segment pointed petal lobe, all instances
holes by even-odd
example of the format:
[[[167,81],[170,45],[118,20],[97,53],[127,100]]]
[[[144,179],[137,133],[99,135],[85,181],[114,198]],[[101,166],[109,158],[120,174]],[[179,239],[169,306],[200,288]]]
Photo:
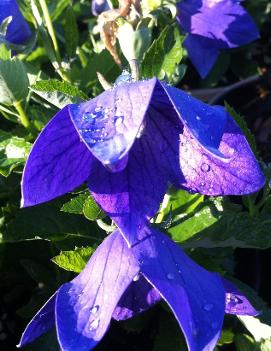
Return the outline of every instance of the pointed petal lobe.
[[[133,279],[139,273],[139,267],[127,245],[118,230],[104,240],[93,255],[84,270],[71,282],[63,285],[59,290],[56,303],[56,323],[58,339],[63,350],[68,351],[89,351],[99,342],[107,330],[109,326],[112,315],[120,298]]]
[[[216,274],[207,271],[194,262],[172,241],[166,236],[154,229],[152,229],[151,235],[133,248],[133,252],[140,262],[141,272],[145,277],[160,293],[164,299],[169,305],[173,312],[182,329],[186,339],[189,351],[208,351],[213,350],[220,335],[224,316],[225,300],[224,289],[220,277]]]
[[[181,137],[180,156],[180,160],[181,168],[185,179],[184,188],[208,195],[240,195],[247,194],[258,191],[263,187],[265,180],[256,159],[240,129],[233,120],[231,116],[226,113],[222,107],[215,107],[227,114],[227,121],[222,139],[218,149],[225,157],[221,157],[199,144],[198,141],[187,128],[184,128],[184,132]],[[215,121],[211,122],[216,125]]]
[[[31,206],[48,201],[73,190],[84,182],[89,175],[93,157],[84,144],[80,142],[79,137],[69,117],[68,111],[68,107],[65,107],[49,122],[43,130],[34,144],[31,151],[24,169],[22,183],[22,207]]]
[[[45,304],[36,314],[29,323],[25,329],[21,337],[18,347],[22,347],[29,343],[33,341],[40,336],[48,331],[55,326],[55,304],[57,291]]]
[[[85,103],[70,106],[70,114],[74,124],[78,131],[82,139],[91,152],[105,165],[113,165],[119,162],[127,153],[131,147],[142,124],[152,96],[153,90],[157,81],[155,78],[144,82],[126,83],[121,84],[110,90],[104,92],[95,98]],[[125,167],[126,163],[124,163],[121,168]],[[116,170],[121,171],[118,167]]]
[[[205,78],[211,70],[215,63],[218,57],[219,53],[218,49],[212,45],[212,41],[208,38],[203,37],[198,35],[189,34],[184,41],[184,46],[187,50],[190,59],[193,64],[202,78]]]
[[[226,303],[225,312],[229,314],[240,315],[256,316],[260,313],[258,311],[254,309],[254,308],[249,301],[245,296],[234,284],[229,281],[225,279],[222,279],[225,291],[225,295]]]

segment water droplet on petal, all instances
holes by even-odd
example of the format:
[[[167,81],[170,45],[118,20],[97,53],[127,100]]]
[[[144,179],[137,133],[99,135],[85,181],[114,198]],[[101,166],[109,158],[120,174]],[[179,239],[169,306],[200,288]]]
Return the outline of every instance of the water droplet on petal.
[[[116,116],[114,119],[114,123],[116,127],[120,126],[123,122],[124,118],[123,116]]]
[[[90,331],[94,331],[98,328],[100,321],[99,319],[95,319],[90,322],[88,327]]]
[[[140,126],[136,135],[136,138],[140,138],[142,135],[144,131],[145,125],[144,121]]]
[[[198,121],[201,120],[201,117],[197,115],[196,118]]]
[[[98,306],[100,305],[96,305],[94,306],[90,309],[90,313],[94,315],[98,313],[96,312],[98,312],[100,307]]]
[[[211,329],[216,329],[218,327],[218,323],[216,322],[212,322],[211,327],[213,328]]]
[[[102,107],[98,106],[95,108],[95,112],[98,112],[102,110]]]
[[[174,279],[174,275],[172,273],[168,273],[167,276],[167,277],[169,280],[173,280]]]
[[[211,311],[213,309],[214,305],[210,303],[209,304],[205,304],[203,307],[204,310],[207,311]]]
[[[192,330],[192,334],[194,337],[198,336],[199,332],[199,331],[197,328],[193,328]]]
[[[209,172],[210,170],[210,165],[206,164],[208,163],[203,163],[201,166],[201,170],[204,172]]]
[[[140,274],[137,274],[133,279],[134,282],[137,282],[139,280],[140,276]]]

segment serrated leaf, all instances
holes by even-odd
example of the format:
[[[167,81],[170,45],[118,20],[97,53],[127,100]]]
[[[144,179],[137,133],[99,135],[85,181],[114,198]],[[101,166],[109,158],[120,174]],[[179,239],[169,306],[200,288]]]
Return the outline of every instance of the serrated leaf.
[[[81,194],[73,198],[67,202],[61,207],[61,211],[76,214],[83,214],[83,207],[85,202],[89,196],[89,194]]]
[[[79,36],[77,24],[76,19],[73,8],[70,6],[66,9],[65,15],[65,19],[66,19],[64,28],[65,44],[68,56],[70,57],[74,57],[76,52],[76,49],[78,45]]]
[[[90,195],[85,201],[83,207],[83,213],[86,218],[91,221],[93,221],[99,218],[101,218],[105,217],[105,215],[104,213],[95,201]]]
[[[28,89],[29,83],[27,73],[23,62],[15,58],[11,60],[0,60],[0,103],[10,105],[17,101],[20,101],[26,97],[28,93]]]
[[[225,107],[228,113],[230,114],[241,129],[245,136],[252,150],[257,157],[259,156],[257,149],[255,136],[252,133],[248,127],[244,117],[242,116],[232,107],[225,101]]]
[[[93,247],[83,247],[81,248],[76,248],[75,250],[71,251],[63,251],[58,255],[53,258],[52,257],[52,261],[60,267],[68,271],[72,271],[78,273],[80,273],[84,268],[90,257],[95,250],[95,248]]]
[[[143,60],[141,68],[143,78],[151,78],[155,76],[161,79],[165,79],[170,82],[175,73],[176,67],[180,62],[183,56],[182,42],[184,37],[180,35],[179,29],[175,26],[167,26],[162,32],[158,38],[152,44],[146,53]]]
[[[48,101],[53,105],[59,108],[62,108],[68,104],[75,103],[79,103],[89,98],[84,93],[76,87],[66,82],[62,82],[53,78],[52,80],[41,80],[36,83],[29,88],[43,98]]]

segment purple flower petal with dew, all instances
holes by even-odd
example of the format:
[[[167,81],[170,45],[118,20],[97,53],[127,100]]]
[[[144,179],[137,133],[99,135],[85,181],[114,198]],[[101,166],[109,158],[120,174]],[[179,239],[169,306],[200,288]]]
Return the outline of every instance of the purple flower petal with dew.
[[[226,306],[226,312],[236,314],[242,310],[241,314],[256,315],[255,311],[246,298],[238,290],[238,305],[243,307],[234,308],[233,297],[236,297],[237,289],[230,283],[221,279],[219,275],[207,271],[195,263],[182,251],[180,247],[163,234],[149,227],[149,237],[139,243],[132,248],[128,248],[127,244],[118,230],[106,238],[93,255],[83,271],[69,283],[64,284],[41,309],[27,326],[19,343],[19,348],[24,346],[55,326],[61,350],[70,351],[88,351],[94,348],[108,330],[112,318],[119,320],[126,319],[144,311],[163,298],[168,304],[175,316],[184,334],[190,351],[209,351],[213,350],[220,335]],[[233,300],[228,303],[229,295]]]
[[[24,171],[22,187],[23,193],[23,204],[27,206],[46,201],[72,190],[87,179],[94,196],[103,209],[114,219],[131,244],[135,241],[135,231],[155,214],[170,181],[176,186],[189,188],[209,195],[232,194],[243,194],[258,190],[263,184],[264,179],[250,150],[239,128],[232,122],[235,127],[234,133],[226,133],[225,128],[232,119],[222,108],[210,107],[193,98],[177,89],[163,85],[154,79],[144,82],[124,84],[110,91],[105,92],[89,102],[64,108],[49,123],[35,143]],[[218,148],[223,147],[222,139],[228,137],[237,140],[225,158]],[[196,156],[197,163],[194,167],[193,153],[183,146],[187,131],[190,133],[191,148],[203,157],[201,162]],[[217,167],[223,181],[217,180],[217,172],[211,171],[212,163]],[[204,172],[205,161],[210,163],[210,172]],[[206,187],[202,185],[207,173],[210,181]],[[242,149],[237,147],[242,141]],[[180,162],[185,167],[183,172]],[[179,143],[180,137],[184,140]],[[192,164],[191,170],[187,167]]]
[[[232,0],[183,0],[177,4],[178,12],[177,20],[182,28],[188,35],[184,43],[192,62],[203,79],[208,74],[216,60],[219,50],[238,47],[249,43],[259,37],[259,33],[253,20],[240,3],[240,1]]]
[[[3,20],[12,15],[12,20],[8,27],[7,33],[5,39],[10,42],[16,44],[22,44],[26,42],[31,36],[31,32],[29,27],[25,19],[20,11],[18,4],[15,0],[0,0],[0,25]]]
[[[265,180],[256,160],[242,132],[224,108],[209,106],[178,89],[164,84],[154,78],[149,80],[130,83],[123,83],[87,102],[76,105],[66,106],[47,124],[34,144],[24,169],[22,183],[22,206],[30,206],[45,202],[73,190],[86,181],[92,194],[101,207],[115,222],[129,245],[132,245],[146,236],[146,226],[157,211],[169,184],[206,195],[242,195],[255,192],[263,187]]]

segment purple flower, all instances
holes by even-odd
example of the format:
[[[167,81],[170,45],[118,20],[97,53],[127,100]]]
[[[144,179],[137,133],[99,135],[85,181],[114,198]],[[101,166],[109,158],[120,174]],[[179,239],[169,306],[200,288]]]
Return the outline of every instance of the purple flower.
[[[184,45],[188,51],[189,57],[203,79],[207,75],[213,66],[217,59],[221,49],[228,49],[238,47],[249,43],[259,37],[259,34],[255,24],[250,16],[240,4],[240,0],[184,0],[178,3],[178,13],[177,20],[181,26],[188,35],[184,41]]]
[[[47,124],[34,144],[24,170],[22,182],[22,206],[31,206],[44,202],[71,191],[86,181],[93,196],[103,209],[115,221],[130,246],[145,237],[145,227],[157,211],[169,184],[203,194],[212,195],[235,195],[252,193],[260,189],[264,184],[265,179],[249,146],[242,132],[224,108],[217,106],[209,106],[178,89],[168,86],[155,79],[132,83],[123,83],[85,103],[66,106]]]
[[[107,0],[92,0],[91,9],[91,11],[94,16],[98,16],[100,14],[105,11],[110,10],[110,8],[109,4]]]
[[[174,314],[185,336],[189,351],[210,351],[214,349],[220,334],[225,312],[240,315],[257,315],[257,312],[239,290],[229,282],[223,279],[215,273],[210,273],[195,263],[174,243],[166,236],[154,229],[149,229],[149,237],[130,249],[118,230],[105,239],[93,255],[84,270],[72,281],[63,285],[59,289],[38,312],[27,326],[21,338],[19,345],[21,347],[35,339],[55,326],[61,350],[70,351],[88,351],[95,347],[109,328],[111,318],[118,320],[126,319],[144,311],[162,298],[166,301]]]
[[[12,20],[8,27],[6,36],[6,40],[12,43],[17,44],[22,44],[26,41],[31,37],[31,32],[29,27],[26,21],[21,13],[19,8],[15,0],[0,0],[0,23],[5,19],[10,16],[12,16]]]

